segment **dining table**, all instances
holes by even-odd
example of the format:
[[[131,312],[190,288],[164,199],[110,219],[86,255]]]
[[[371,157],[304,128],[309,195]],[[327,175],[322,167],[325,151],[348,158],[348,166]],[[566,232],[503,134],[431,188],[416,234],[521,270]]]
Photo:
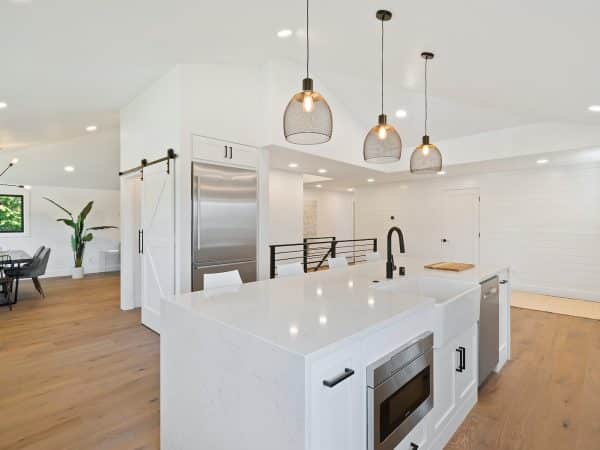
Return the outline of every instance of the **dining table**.
[[[9,256],[13,265],[20,267],[32,261],[32,256],[26,252],[22,250],[0,250],[0,261],[3,256]],[[14,301],[7,303],[12,305],[16,303],[18,298],[19,278],[20,277],[16,277],[15,282],[15,286],[13,300]],[[6,306],[6,304],[2,304],[2,305]]]

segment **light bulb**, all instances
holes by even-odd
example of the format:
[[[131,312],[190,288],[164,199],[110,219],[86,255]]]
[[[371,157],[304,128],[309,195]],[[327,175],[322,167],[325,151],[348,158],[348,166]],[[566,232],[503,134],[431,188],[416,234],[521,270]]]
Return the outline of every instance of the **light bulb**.
[[[13,165],[18,163],[19,161],[19,159],[18,158],[14,158],[11,160],[11,164],[13,164]]]
[[[381,125],[378,130],[378,136],[380,140],[385,140],[387,137],[387,131],[384,125]]]
[[[314,101],[312,97],[312,92],[308,91],[304,93],[303,102],[303,108],[304,112],[312,112],[314,108]]]
[[[423,145],[422,150],[423,155],[427,156],[429,153],[429,145]]]

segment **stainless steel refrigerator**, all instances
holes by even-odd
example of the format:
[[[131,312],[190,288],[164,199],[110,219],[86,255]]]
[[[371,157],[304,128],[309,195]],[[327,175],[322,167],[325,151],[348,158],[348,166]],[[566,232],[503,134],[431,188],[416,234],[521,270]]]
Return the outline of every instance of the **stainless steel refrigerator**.
[[[213,164],[194,163],[192,171],[192,291],[203,290],[203,274],[239,270],[243,282],[255,281],[257,275],[256,252],[257,228],[257,176],[256,171]]]

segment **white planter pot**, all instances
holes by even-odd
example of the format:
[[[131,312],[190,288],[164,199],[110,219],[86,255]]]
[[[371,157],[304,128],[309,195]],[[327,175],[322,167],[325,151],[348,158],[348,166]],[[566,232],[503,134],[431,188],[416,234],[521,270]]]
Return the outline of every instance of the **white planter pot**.
[[[82,279],[84,276],[84,268],[82,267],[74,267],[72,270],[72,279]]]

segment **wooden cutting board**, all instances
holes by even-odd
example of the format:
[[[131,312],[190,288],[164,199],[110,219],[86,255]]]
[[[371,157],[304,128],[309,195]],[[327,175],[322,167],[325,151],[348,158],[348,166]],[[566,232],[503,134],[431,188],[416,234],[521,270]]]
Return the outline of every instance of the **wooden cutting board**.
[[[459,272],[470,269],[476,267],[472,264],[463,263],[449,262],[437,262],[439,263],[434,263],[423,266],[429,269],[450,271]]]

